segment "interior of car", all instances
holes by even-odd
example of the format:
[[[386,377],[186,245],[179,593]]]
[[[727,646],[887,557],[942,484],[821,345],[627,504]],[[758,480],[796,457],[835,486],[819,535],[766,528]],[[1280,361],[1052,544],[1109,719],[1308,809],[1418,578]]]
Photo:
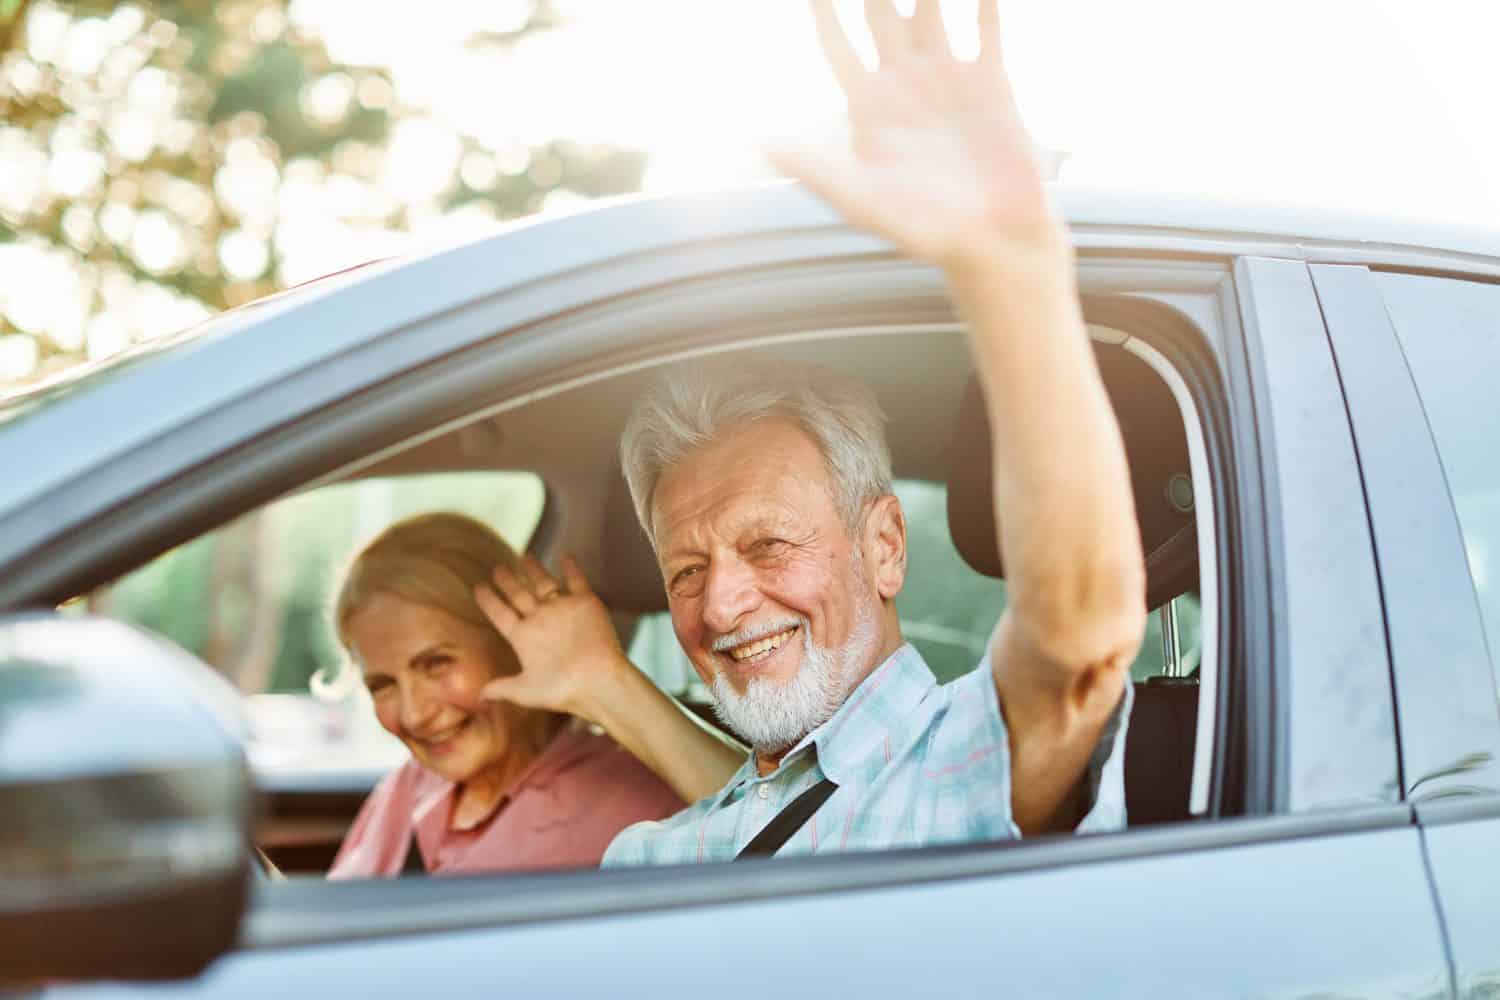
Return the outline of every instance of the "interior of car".
[[[421,433],[403,444],[329,473],[300,491],[305,495],[352,483],[419,482],[435,473],[527,472],[542,486],[526,537],[510,538],[553,566],[562,553],[573,553],[608,606],[632,660],[688,709],[713,724],[707,694],[674,646],[658,564],[635,518],[619,469],[618,435],[629,409],[666,362],[659,359],[552,391],[502,403],[461,423]],[[963,333],[955,324],[777,337],[736,351],[825,366],[860,378],[873,388],[885,412],[898,494],[907,510],[910,556],[907,590],[897,601],[904,631],[944,682],[975,665],[1004,603],[1004,566],[991,513],[990,434]],[[1199,716],[1214,676],[1213,587],[1201,585],[1212,565],[1212,523],[1193,487],[1207,476],[1190,401],[1159,352],[1120,331],[1091,325],[1099,366],[1122,429],[1147,565],[1151,625],[1132,673],[1136,694],[1125,759],[1127,806],[1131,827],[1183,821],[1204,811],[1211,720]],[[368,778],[349,781],[266,780],[257,843],[271,862],[288,874],[317,875],[326,870],[369,785]],[[366,538],[386,525],[362,525]]]

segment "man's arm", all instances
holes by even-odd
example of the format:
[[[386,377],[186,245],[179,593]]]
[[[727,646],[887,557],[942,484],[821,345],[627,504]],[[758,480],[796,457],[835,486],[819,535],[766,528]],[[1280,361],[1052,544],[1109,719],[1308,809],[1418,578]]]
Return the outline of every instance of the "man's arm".
[[[605,608],[574,561],[564,559],[564,586],[560,586],[532,557],[523,560],[526,581],[502,567],[494,573],[495,589],[481,588],[474,594],[482,610],[517,653],[522,672],[487,683],[483,697],[574,715],[598,725],[672,787],[689,804],[719,790],[745,761],[745,752],[698,723],[626,658]]]
[[[840,26],[831,0],[812,0],[819,36],[849,106],[850,141],[772,151],[777,165],[818,192],[855,223],[888,237],[909,254],[939,264],[970,330],[971,346],[992,427],[996,515],[1008,573],[1009,604],[991,640],[992,668],[1010,738],[1013,818],[1025,834],[1068,828],[1075,819],[1076,791],[1087,761],[1121,695],[1145,626],[1144,569],[1124,448],[1091,349],[1076,293],[1072,253],[1065,228],[1053,210],[1002,64],[997,0],[979,0],[980,55],[974,63],[956,59],[949,47],[937,0],[917,0],[912,18],[900,17],[890,0],[867,0],[866,13],[880,59],[877,70],[864,67]]]

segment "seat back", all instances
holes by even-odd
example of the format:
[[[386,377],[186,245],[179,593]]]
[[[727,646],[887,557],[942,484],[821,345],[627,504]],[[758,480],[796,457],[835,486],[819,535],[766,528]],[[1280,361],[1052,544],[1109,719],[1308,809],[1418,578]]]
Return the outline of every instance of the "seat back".
[[[1149,365],[1117,345],[1097,343],[1093,346],[1102,379],[1116,415],[1131,472],[1135,506],[1146,563],[1146,606],[1152,609],[1193,586],[1198,580],[1197,538],[1191,501],[1189,456],[1182,415],[1169,387]],[[1134,707],[1127,732],[1125,775],[1128,821],[1132,827],[1185,819],[1189,816],[1189,793],[1195,742],[1199,686],[1195,683],[1165,683],[1159,680],[1136,685]],[[948,526],[958,552],[975,571],[991,577],[1005,576],[994,511],[991,432],[979,384],[971,379],[958,414],[948,458]]]
[[[1162,683],[1158,680],[1135,684],[1135,698],[1127,732],[1125,760],[1125,789],[1128,825],[1132,827],[1189,819],[1189,799],[1197,724],[1199,685],[1195,682]]]

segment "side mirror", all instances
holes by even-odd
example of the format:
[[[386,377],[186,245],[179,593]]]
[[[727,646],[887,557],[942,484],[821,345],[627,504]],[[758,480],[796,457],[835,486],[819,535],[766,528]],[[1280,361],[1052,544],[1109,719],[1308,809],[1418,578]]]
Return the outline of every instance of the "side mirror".
[[[242,747],[244,731],[237,692],[205,664],[175,646],[117,621],[39,614],[0,618],[0,942],[0,983],[44,979],[153,979],[192,976],[234,945],[247,899],[253,790]]]

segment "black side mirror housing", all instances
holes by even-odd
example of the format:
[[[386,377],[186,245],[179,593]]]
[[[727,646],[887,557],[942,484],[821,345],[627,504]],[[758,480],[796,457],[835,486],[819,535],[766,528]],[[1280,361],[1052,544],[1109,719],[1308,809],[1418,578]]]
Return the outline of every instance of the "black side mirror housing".
[[[248,896],[253,787],[243,749],[245,731],[236,691],[209,667],[179,648],[133,627],[103,619],[37,613],[0,618],[0,942],[0,981],[180,978],[196,974],[235,944]]]

